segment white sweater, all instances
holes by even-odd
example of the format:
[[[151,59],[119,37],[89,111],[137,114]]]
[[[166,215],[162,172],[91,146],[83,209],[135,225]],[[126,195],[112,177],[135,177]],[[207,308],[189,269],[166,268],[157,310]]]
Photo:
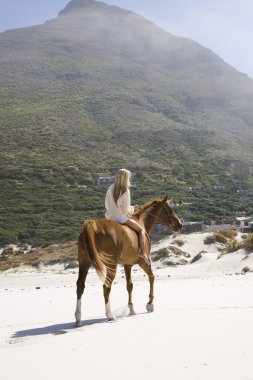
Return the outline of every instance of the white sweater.
[[[105,203],[106,213],[105,215],[106,219],[114,220],[115,218],[122,217],[129,217],[133,214],[134,210],[134,207],[130,205],[131,201],[129,188],[124,194],[122,194],[119,198],[117,204],[117,206],[113,198],[113,189],[114,185],[110,185],[108,189],[106,194]]]

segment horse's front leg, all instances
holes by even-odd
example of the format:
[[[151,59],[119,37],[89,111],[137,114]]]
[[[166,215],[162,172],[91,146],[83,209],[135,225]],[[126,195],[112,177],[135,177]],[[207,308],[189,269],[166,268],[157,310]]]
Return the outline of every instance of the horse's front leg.
[[[147,263],[143,260],[140,260],[138,263],[139,265],[145,272],[148,275],[150,286],[149,301],[146,306],[146,310],[149,312],[153,312],[154,310],[154,306],[153,302],[154,296],[154,274],[153,274],[151,265],[145,264]]]
[[[125,274],[126,278],[127,285],[128,297],[129,295],[128,299],[129,315],[134,315],[136,314],[133,307],[132,298],[133,285],[131,276],[131,272],[132,266],[130,265],[124,265]]]
[[[117,266],[115,263],[115,265],[111,265],[106,267],[106,278],[103,286],[103,290],[105,303],[105,309],[106,317],[111,321],[116,319],[112,312],[110,302],[110,298],[111,286],[116,274],[116,270]]]

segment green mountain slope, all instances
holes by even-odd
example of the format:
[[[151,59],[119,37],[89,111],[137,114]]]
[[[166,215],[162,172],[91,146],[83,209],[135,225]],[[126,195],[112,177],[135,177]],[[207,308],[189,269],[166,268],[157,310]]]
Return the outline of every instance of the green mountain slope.
[[[226,64],[222,59],[193,41],[171,35],[140,16],[128,11],[91,0],[72,0],[57,18],[42,25],[0,33],[0,131],[1,185],[0,244],[21,241],[37,244],[47,244],[76,238],[84,219],[91,216],[102,217],[104,212],[103,200],[106,188],[97,185],[98,176],[114,175],[119,167],[129,167],[134,173],[133,201],[144,202],[147,189],[152,192],[151,196],[159,196],[169,191],[175,201],[180,204],[177,211],[181,217],[205,220],[231,218],[234,211],[252,212],[252,161],[253,81]],[[234,164],[237,160],[248,169],[242,173],[234,170]],[[224,186],[224,192],[213,192],[213,186]],[[236,194],[236,189],[246,189],[245,194],[240,196]],[[188,187],[201,187],[197,192],[190,191]]]

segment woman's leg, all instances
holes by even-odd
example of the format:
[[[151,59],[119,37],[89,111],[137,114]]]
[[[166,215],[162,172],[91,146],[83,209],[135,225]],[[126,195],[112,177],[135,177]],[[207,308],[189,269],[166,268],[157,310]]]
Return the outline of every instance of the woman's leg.
[[[138,233],[139,243],[140,248],[140,252],[139,256],[143,257],[143,258],[146,262],[146,263],[150,265],[150,260],[146,252],[145,244],[146,240],[146,238],[145,229],[140,225],[133,219],[128,219],[127,221],[122,224],[126,225]]]

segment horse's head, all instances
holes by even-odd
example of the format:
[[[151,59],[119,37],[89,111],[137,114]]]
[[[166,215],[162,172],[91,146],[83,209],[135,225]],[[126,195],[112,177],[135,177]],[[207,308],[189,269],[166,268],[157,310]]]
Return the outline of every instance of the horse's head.
[[[161,201],[162,211],[160,219],[160,223],[169,227],[174,231],[178,231],[182,228],[182,224],[180,220],[176,214],[171,206],[168,195],[162,200]]]
[[[168,195],[163,199],[156,199],[151,201],[147,203],[143,206],[138,209],[133,215],[136,219],[141,219],[144,224],[147,231],[150,231],[153,227],[155,223],[163,224],[170,228],[174,231],[179,231],[182,227],[180,219],[179,219],[171,206]]]

